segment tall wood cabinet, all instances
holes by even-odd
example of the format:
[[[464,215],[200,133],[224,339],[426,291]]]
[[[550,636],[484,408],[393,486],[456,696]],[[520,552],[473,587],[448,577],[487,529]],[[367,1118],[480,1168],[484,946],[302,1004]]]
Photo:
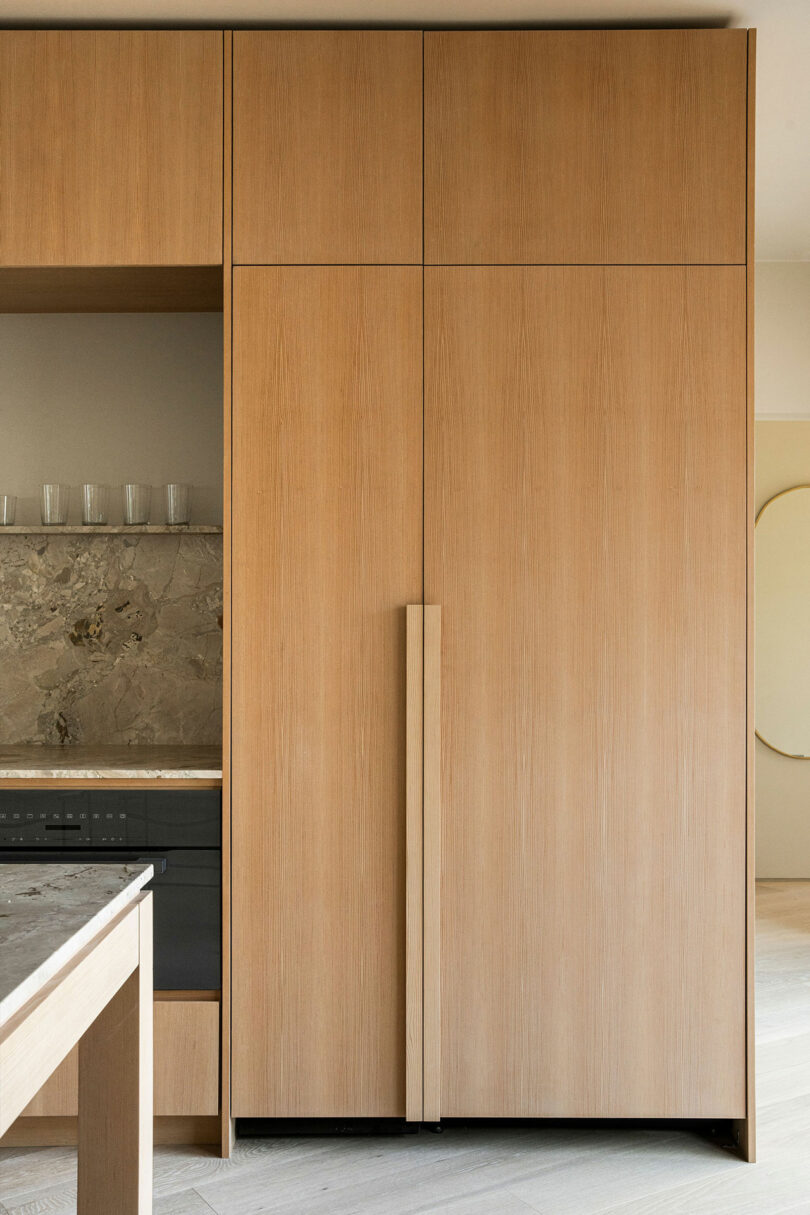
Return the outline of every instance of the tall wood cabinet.
[[[295,267],[240,267],[234,271],[233,526],[233,1052],[235,1113],[248,1116],[404,1116],[405,936],[404,913],[405,722],[405,604],[422,600],[422,487],[421,270],[414,267]]]
[[[232,612],[233,1114],[238,1117],[655,1117],[728,1121],[752,1155],[748,639],[752,39],[746,31],[238,32],[234,38]]]
[[[440,1114],[449,1117],[744,1117],[746,535],[745,272],[743,267],[557,267],[429,268],[425,284],[425,600],[442,605],[441,762],[440,1072]]]
[[[223,992],[204,1006],[187,994],[159,1011],[163,1112],[275,1119],[585,1117],[705,1119],[734,1126],[743,1153],[753,1157],[750,604],[752,385],[753,34],[744,30],[374,31],[5,30],[0,32],[0,285],[31,296],[98,292],[80,307],[159,294],[180,267],[184,301],[211,282],[203,269],[224,263],[225,341],[226,505]],[[31,1112],[72,1109],[70,1060]],[[213,1042],[221,1031],[227,1048],[217,1075]]]

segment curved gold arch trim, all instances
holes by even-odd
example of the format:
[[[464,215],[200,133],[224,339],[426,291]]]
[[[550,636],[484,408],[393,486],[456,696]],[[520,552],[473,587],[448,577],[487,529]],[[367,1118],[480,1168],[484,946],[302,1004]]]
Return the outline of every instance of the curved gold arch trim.
[[[769,498],[761,507],[755,516],[755,528],[767,507],[780,498],[788,494],[802,490],[810,490],[810,484],[803,483],[783,490]],[[776,753],[786,757],[806,761],[810,760],[810,755],[789,753],[777,747],[766,739],[755,728],[755,736],[767,747]]]
[[[810,489],[810,483],[801,483],[778,492],[770,498],[762,505],[757,513],[755,520],[755,526],[756,526],[767,507],[780,498],[789,494],[802,490],[806,490]]]
[[[785,757],[801,760],[810,760],[810,755],[797,754],[786,752],[777,747],[773,744],[769,742],[755,728],[755,736],[767,747],[773,751]]]

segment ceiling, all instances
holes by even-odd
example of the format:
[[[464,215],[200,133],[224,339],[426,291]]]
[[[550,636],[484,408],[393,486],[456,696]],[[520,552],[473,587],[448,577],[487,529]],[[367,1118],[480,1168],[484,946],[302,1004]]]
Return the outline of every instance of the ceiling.
[[[726,4],[695,0],[554,0],[0,0],[0,20],[3,24],[160,25],[346,25],[396,24],[415,25],[613,25],[634,24],[751,26],[757,29],[756,257],[760,260],[810,261],[810,0],[753,0]]]

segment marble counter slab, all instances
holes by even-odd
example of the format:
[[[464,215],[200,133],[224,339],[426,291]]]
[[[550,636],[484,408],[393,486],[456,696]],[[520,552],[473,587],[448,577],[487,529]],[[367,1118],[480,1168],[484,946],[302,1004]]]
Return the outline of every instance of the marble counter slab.
[[[150,864],[113,865],[91,864],[55,865],[13,864],[0,864],[0,1026],[30,999],[135,898],[138,892],[154,875]]]
[[[211,746],[175,745],[171,746],[145,745],[101,746],[76,744],[63,746],[25,745],[0,747],[0,780],[42,779],[115,779],[219,780],[222,776],[221,748]]]

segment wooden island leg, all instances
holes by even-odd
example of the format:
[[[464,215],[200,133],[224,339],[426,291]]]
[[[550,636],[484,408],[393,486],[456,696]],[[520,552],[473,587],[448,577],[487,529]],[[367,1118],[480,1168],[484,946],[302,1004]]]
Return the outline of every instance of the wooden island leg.
[[[148,893],[139,901],[139,964],[79,1042],[78,1185],[77,1215],[150,1215],[152,1208],[153,1025],[152,898]]]

